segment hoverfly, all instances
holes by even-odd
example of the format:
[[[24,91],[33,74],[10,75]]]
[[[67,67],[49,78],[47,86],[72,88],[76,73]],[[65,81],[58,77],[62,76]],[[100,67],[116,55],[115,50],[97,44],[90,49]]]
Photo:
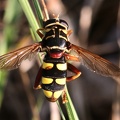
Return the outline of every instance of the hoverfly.
[[[68,60],[80,62],[88,68],[93,71],[96,72],[101,75],[113,77],[119,77],[120,75],[120,68],[114,65],[110,62],[104,59],[99,56],[92,53],[82,48],[71,43],[70,44],[69,37],[71,33],[71,30],[68,30],[68,23],[64,20],[58,18],[60,17],[56,17],[51,19],[46,19],[43,23],[43,28],[37,30],[38,36],[42,37],[42,41],[19,49],[15,51],[8,53],[4,55],[0,56],[0,69],[11,69],[18,68],[23,60],[28,59],[29,59],[31,55],[37,53],[42,52],[46,52],[46,54],[44,58],[43,63],[38,72],[35,80],[34,87],[36,89],[40,89],[41,87],[46,97],[49,101],[54,102],[62,95],[63,102],[66,102],[65,91],[65,87],[66,81],[71,81],[75,79],[80,76],[81,72],[75,67],[71,64],[67,62]],[[67,70],[69,70],[74,73],[76,74],[72,76],[67,76]],[[69,54],[73,51],[76,52],[77,56],[76,56]],[[45,34],[45,35],[39,32],[44,30]]]

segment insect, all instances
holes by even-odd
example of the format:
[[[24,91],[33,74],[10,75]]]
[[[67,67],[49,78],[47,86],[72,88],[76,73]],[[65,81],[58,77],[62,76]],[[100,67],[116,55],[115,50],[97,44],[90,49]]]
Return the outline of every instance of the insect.
[[[0,56],[0,69],[13,69],[18,68],[23,60],[28,59],[29,59],[32,54],[35,54],[41,52],[46,52],[46,54],[43,60],[43,63],[38,72],[35,80],[34,87],[36,89],[40,89],[41,87],[46,97],[49,101],[54,102],[62,95],[62,99],[64,103],[68,100],[66,98],[65,87],[66,81],[71,81],[79,77],[81,73],[77,68],[68,62],[68,60],[80,62],[88,68],[89,68],[93,71],[99,73],[100,75],[109,76],[114,78],[114,76],[120,76],[120,68],[114,65],[110,62],[104,59],[99,56],[92,53],[80,47],[73,44],[69,41],[69,37],[72,31],[68,29],[68,23],[64,20],[63,20],[58,17],[54,17],[56,18],[49,19],[46,17],[47,18],[43,23],[43,28],[37,30],[38,36],[42,37],[42,41],[19,49],[15,51],[8,53],[4,55]],[[76,74],[72,76],[67,76],[67,70],[69,70],[74,73]],[[73,51],[78,55],[76,56],[70,54]],[[39,31],[44,31],[46,35],[44,35]],[[44,7],[44,2],[43,5]]]

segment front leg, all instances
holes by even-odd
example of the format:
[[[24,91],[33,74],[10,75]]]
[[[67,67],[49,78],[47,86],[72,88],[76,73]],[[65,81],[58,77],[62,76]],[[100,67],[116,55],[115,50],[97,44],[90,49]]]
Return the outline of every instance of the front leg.
[[[41,85],[40,84],[42,76],[42,68],[41,66],[38,72],[35,80],[34,87],[32,88],[37,89],[41,89]]]
[[[65,53],[62,55],[66,57],[65,58],[68,62],[68,60],[73,61],[79,62],[79,57],[75,56]]]
[[[68,82],[73,80],[77,78],[81,75],[81,73],[76,67],[69,63],[67,63],[68,67],[68,69],[72,72],[76,74],[73,76],[67,77],[67,80],[66,81]]]
[[[41,39],[45,36],[44,35],[41,31],[45,29],[39,29],[38,28],[37,33],[40,37]]]

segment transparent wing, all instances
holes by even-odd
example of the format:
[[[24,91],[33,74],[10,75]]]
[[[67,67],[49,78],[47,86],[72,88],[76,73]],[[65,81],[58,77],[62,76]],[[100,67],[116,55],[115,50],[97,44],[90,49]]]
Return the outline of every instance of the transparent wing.
[[[113,77],[115,76],[116,78],[116,76],[120,78],[120,68],[116,66],[110,62],[97,55],[94,54],[82,48],[72,44],[71,47],[72,50],[74,51],[79,55],[80,61],[82,64],[91,70],[97,73],[105,76],[109,76]]]
[[[13,69],[18,68],[23,60],[27,59],[31,59],[33,56],[35,54],[39,52],[41,48],[41,43],[37,43],[30,45],[19,49],[15,51],[8,53],[4,55],[0,56],[0,69]]]

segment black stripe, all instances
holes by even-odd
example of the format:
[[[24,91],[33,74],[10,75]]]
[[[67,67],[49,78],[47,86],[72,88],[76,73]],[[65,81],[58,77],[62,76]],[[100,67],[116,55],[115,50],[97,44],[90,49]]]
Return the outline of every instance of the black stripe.
[[[54,92],[55,91],[63,90],[65,86],[66,85],[58,85],[58,84],[54,82],[50,84],[41,84],[42,89]]]
[[[61,71],[59,70],[55,67],[51,68],[53,69],[48,70],[42,69],[42,75],[43,77],[47,77],[52,78],[52,77],[59,78],[65,78],[67,75],[67,71],[65,70],[66,71]],[[54,64],[54,66],[55,66],[55,65]]]

